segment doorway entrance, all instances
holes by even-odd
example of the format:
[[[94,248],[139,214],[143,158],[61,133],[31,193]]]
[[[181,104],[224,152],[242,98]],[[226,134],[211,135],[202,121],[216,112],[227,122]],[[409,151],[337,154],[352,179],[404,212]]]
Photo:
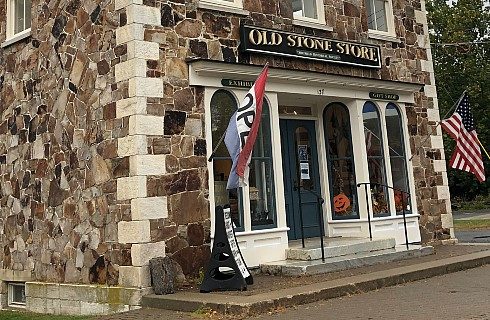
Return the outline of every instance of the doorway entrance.
[[[316,138],[315,122],[311,120],[289,120],[281,119],[280,124],[283,170],[285,197],[285,203],[287,224],[290,229],[288,232],[288,238],[292,240],[301,238],[302,230],[305,238],[320,236],[320,230],[318,218],[319,210],[316,194],[321,195]]]

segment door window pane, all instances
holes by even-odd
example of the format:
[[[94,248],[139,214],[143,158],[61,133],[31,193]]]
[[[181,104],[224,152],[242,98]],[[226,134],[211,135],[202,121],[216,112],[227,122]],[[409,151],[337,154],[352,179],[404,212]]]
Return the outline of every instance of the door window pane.
[[[367,159],[367,164],[369,175],[369,180],[371,184],[372,210],[374,216],[380,216],[389,215],[388,189],[386,187],[386,180],[384,158],[382,144],[382,137],[379,113],[377,107],[371,102],[367,102],[363,108],[363,117],[365,144]]]
[[[243,229],[243,216],[242,193],[241,189],[237,190],[227,190],[226,187],[229,174],[232,166],[232,162],[225,144],[221,143],[217,150],[213,159],[214,187],[214,198],[216,206],[230,204],[232,220],[235,226],[238,230]],[[229,123],[231,117],[238,107],[235,97],[229,92],[225,90],[219,90],[212,96],[210,108],[211,114],[212,146],[214,150],[220,141]]]
[[[270,118],[269,105],[264,98],[262,114],[262,117],[257,138],[255,143],[250,165],[249,184],[250,210],[252,229],[258,229],[265,226],[275,226],[275,213],[274,180],[272,157]]]
[[[350,121],[348,110],[345,106],[339,103],[333,103],[325,108],[323,116],[327,157],[331,201],[331,207],[333,219],[354,218],[358,218],[356,183],[354,170]]]
[[[399,189],[408,193],[408,183],[407,168],[403,134],[400,112],[397,106],[391,103],[386,107],[386,121],[388,140],[388,144],[390,151],[390,160],[393,185],[394,189]],[[395,199],[395,205],[397,214],[401,214],[403,210],[410,211],[410,202],[409,195],[403,192],[395,190],[394,193]]]

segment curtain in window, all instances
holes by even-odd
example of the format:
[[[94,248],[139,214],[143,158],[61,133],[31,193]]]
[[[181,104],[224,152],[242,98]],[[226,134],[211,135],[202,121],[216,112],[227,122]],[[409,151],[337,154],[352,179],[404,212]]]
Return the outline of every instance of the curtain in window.
[[[318,19],[317,5],[317,1],[315,0],[294,0],[292,1],[293,13],[293,17],[305,17],[313,19]]]
[[[228,204],[230,205],[232,220],[238,230],[243,229],[243,210],[241,190],[227,190],[226,187],[229,174],[232,166],[232,162],[225,144],[221,143],[215,154],[213,161],[214,187],[214,198],[216,206]],[[212,147],[214,151],[222,136],[226,130],[231,116],[238,109],[238,103],[234,96],[229,92],[225,90],[218,90],[213,95],[210,106],[211,114]]]
[[[249,201],[250,214],[252,229],[270,228],[276,226],[274,177],[272,155],[270,110],[268,102],[264,98],[261,123],[254,147],[250,164],[249,182],[248,187],[235,190],[225,190],[232,164],[232,160],[224,143],[219,146],[213,159],[214,189],[214,195],[215,205],[221,205],[230,204],[232,219],[238,231],[244,231],[244,215],[245,207],[243,201]],[[238,107],[238,103],[235,97],[229,92],[225,90],[217,90],[211,100],[211,124],[213,151],[226,129],[231,117]]]
[[[264,99],[263,104],[262,117],[257,138],[255,143],[250,165],[249,186],[250,210],[252,229],[258,229],[267,226],[275,225],[275,208],[274,185],[274,178],[272,158],[271,132],[270,123],[270,114],[268,101]]]
[[[388,30],[386,12],[386,0],[366,0],[367,15],[368,21],[368,29],[375,30],[387,32]]]
[[[375,104],[371,102],[366,102],[363,108],[363,119],[365,143],[367,158],[367,165],[369,173],[369,180],[371,183],[372,208],[374,216],[380,216],[389,215],[388,188],[379,185],[387,185],[386,180],[386,174],[383,150],[383,145],[380,120],[379,112]]]
[[[31,27],[31,0],[8,0],[12,3],[14,22],[14,35],[28,29]]]
[[[339,103],[333,103],[326,107],[323,114],[324,129],[327,154],[327,160],[331,201],[331,207],[333,219],[358,218],[356,183],[354,168],[354,163],[349,113],[347,108],[343,105]]]
[[[391,103],[386,106],[386,115],[385,117],[386,121],[391,170],[393,183],[394,188],[408,192],[408,182],[407,167],[401,116],[399,108],[395,104]],[[395,190],[394,193],[395,206],[397,214],[401,214],[403,210],[408,211],[410,210],[409,198],[408,195],[402,192]]]

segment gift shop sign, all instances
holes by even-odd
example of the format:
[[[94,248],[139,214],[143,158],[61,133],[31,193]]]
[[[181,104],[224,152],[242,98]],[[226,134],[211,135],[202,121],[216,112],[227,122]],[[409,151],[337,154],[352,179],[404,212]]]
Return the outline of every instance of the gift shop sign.
[[[301,34],[286,32],[278,30],[242,25],[241,28],[241,48],[242,52],[252,52],[321,61],[353,65],[372,68],[381,68],[380,50],[379,46],[353,42],[340,41],[332,39],[323,38]]]

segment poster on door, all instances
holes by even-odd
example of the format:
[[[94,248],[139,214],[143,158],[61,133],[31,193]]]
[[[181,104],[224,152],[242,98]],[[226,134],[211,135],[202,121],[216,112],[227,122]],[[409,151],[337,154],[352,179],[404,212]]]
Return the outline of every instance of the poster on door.
[[[307,161],[306,163],[302,162],[304,163],[300,163],[300,179],[303,180],[310,180],[309,164]]]

